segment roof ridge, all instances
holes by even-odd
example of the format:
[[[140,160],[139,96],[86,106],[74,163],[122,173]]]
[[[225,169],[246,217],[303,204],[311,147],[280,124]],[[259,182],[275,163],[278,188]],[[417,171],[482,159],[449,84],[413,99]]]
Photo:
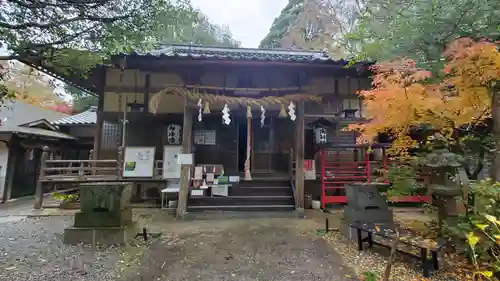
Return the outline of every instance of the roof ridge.
[[[301,53],[304,55],[325,54],[323,50],[300,50],[288,48],[259,48],[237,47],[225,46],[211,45],[189,44],[175,43],[167,44],[161,45],[159,49],[163,48],[166,49],[170,47],[177,48],[187,49],[188,48],[194,48],[203,50],[212,49],[216,49],[226,51],[231,51],[235,52],[239,51],[256,52],[284,52],[293,53],[293,55],[297,55]]]

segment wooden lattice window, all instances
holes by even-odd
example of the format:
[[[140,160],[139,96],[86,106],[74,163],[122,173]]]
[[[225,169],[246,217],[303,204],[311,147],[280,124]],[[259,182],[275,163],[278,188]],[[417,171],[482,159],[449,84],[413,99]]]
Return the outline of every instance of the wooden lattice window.
[[[121,133],[121,127],[119,123],[118,122],[114,122],[104,121],[103,123],[102,144],[101,142],[102,148],[103,149],[117,149],[120,141]]]

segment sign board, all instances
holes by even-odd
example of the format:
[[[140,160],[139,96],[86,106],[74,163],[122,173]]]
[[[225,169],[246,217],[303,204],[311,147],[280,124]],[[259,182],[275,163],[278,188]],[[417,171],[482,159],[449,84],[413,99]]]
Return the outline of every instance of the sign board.
[[[164,146],[163,167],[163,173],[162,177],[166,179],[176,179],[180,178],[181,172],[181,166],[178,162],[178,158],[181,153],[182,149],[182,146]]]
[[[178,164],[183,165],[191,165],[193,164],[193,160],[194,156],[193,154],[179,154],[177,159],[178,163]]]
[[[305,179],[308,180],[314,180],[316,179],[315,160],[313,159],[305,159],[304,162],[304,171]]]
[[[125,150],[124,156],[123,177],[153,177],[155,151],[155,147],[126,147]]]
[[[194,133],[194,144],[201,145],[216,145],[216,131],[214,130],[196,130]]]

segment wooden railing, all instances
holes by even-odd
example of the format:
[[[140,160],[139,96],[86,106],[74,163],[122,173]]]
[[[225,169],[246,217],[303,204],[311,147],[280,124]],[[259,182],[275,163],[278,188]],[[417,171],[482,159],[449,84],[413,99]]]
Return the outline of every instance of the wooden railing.
[[[55,183],[66,182],[80,182],[103,181],[108,181],[123,180],[123,162],[121,158],[123,153],[118,152],[118,159],[102,160],[93,160],[91,155],[89,160],[50,160],[48,148],[42,152],[41,164],[39,178],[39,182],[51,182]],[[154,164],[153,177],[145,179],[154,180],[158,180],[162,179],[163,173],[163,160],[156,160]]]

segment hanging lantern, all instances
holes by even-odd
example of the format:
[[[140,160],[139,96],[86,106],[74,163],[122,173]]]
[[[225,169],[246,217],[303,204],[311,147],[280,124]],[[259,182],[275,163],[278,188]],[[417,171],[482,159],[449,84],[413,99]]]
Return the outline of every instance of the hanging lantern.
[[[202,99],[199,99],[198,104],[197,102],[198,112],[198,121],[201,122],[202,120]]]
[[[333,123],[329,121],[324,118],[319,118],[319,119],[309,124],[313,129],[314,135],[314,139],[316,144],[323,144],[327,143],[327,128],[333,125]]]
[[[282,104],[280,104],[280,108],[279,117],[283,118],[287,117],[287,112],[286,114],[285,106]]]
[[[211,113],[210,110],[209,102],[207,101],[206,100],[204,107],[203,113],[205,114],[209,114]]]
[[[263,106],[261,104],[261,127],[263,127],[265,123],[265,112],[266,112]]]
[[[182,134],[181,135],[182,128],[180,125],[174,124],[172,124],[167,127],[167,140],[168,144],[172,145],[176,145],[181,144],[181,140]]]
[[[247,108],[247,118],[252,118],[252,110],[251,105],[248,105]]]
[[[295,110],[295,106],[293,102],[291,101],[288,107],[289,111],[288,113],[290,117],[291,120],[294,121],[296,120]]]
[[[228,107],[227,102],[224,106],[223,110],[222,111],[223,114],[222,117],[224,124],[229,125],[231,123],[230,114],[229,115],[230,109]]]

